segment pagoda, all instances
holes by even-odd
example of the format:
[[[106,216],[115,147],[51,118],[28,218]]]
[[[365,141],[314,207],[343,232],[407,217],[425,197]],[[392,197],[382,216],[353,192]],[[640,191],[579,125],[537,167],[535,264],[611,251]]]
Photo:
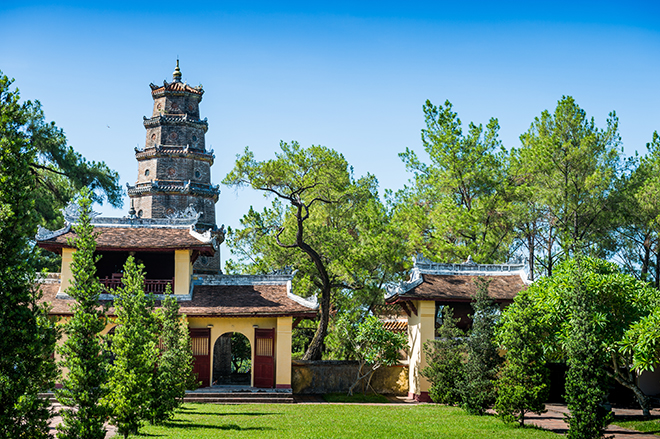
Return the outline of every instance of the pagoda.
[[[127,185],[132,210],[138,218],[160,219],[194,215],[198,217],[197,228],[201,232],[209,230],[217,236],[218,245],[224,238],[224,229],[216,226],[215,205],[219,197],[219,186],[211,184],[211,168],[215,157],[212,150],[206,150],[205,135],[208,129],[207,118],[200,119],[199,105],[204,93],[202,86],[194,87],[183,82],[178,59],[171,83],[164,80],[163,85],[150,84],[151,92],[154,103],[151,117],[144,117],[144,126],[146,130],[145,148],[136,148],[135,152],[138,163],[138,176],[135,186]],[[214,257],[200,257],[195,263],[194,269],[196,273],[214,274],[220,272],[220,255],[217,251]]]

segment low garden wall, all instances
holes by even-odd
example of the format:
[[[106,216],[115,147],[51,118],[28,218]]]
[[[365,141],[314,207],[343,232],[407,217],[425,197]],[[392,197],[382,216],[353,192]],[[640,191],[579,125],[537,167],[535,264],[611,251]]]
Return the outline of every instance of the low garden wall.
[[[343,393],[347,391],[356,379],[358,367],[358,361],[312,361],[292,360],[292,385],[293,393],[300,394],[310,394]],[[377,370],[371,380],[371,385],[378,394],[408,395],[408,366],[398,365],[387,367],[382,367]],[[360,386],[357,391],[363,391]]]

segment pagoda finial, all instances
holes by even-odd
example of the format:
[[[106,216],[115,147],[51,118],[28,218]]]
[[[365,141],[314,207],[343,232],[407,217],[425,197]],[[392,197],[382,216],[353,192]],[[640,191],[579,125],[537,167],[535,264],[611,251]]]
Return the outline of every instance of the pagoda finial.
[[[175,69],[173,73],[173,80],[176,82],[181,82],[182,75],[179,66],[179,59],[177,58],[176,68]]]

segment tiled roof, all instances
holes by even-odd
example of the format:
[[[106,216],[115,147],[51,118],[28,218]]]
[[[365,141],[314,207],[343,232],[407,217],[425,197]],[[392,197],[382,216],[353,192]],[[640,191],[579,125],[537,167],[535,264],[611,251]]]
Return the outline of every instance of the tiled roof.
[[[300,304],[288,297],[286,284],[280,285],[201,285],[195,286],[192,299],[180,301],[180,313],[189,316],[215,316],[238,317],[261,316],[316,316],[316,311]],[[52,315],[70,315],[73,299],[60,299],[56,297],[60,285],[58,281],[50,283],[40,284],[43,296],[40,301],[50,303]],[[114,309],[111,305],[108,310],[108,315],[114,315]],[[103,304],[112,305],[107,301],[102,301]],[[156,307],[160,306],[160,302],[156,302]]]
[[[96,239],[97,250],[142,249],[195,249],[212,255],[214,252],[212,244],[203,242],[191,235],[188,228],[142,227],[101,227],[97,226],[93,229],[99,234]],[[39,246],[47,249],[54,250],[64,247],[70,247],[66,239],[76,238],[77,234],[72,230],[48,240],[38,241]]]
[[[386,300],[391,303],[400,300],[423,300],[472,301],[476,292],[475,279],[481,276],[471,275],[440,275],[422,274],[423,282],[402,294],[393,295]],[[490,281],[488,291],[490,297],[498,301],[511,301],[522,290],[526,287],[520,275],[511,275],[489,276],[484,278]]]
[[[287,296],[287,287],[285,283],[280,285],[196,285],[193,292],[193,298],[190,302],[184,301],[180,302],[181,306],[181,312],[193,316],[217,316],[221,315],[240,316],[260,315],[267,314],[273,315],[316,314],[316,311],[298,303]]]
[[[164,81],[164,84],[161,86],[157,86],[153,84],[150,85],[152,90],[153,95],[160,93],[167,92],[187,92],[199,95],[201,96],[204,92],[201,87],[193,87],[185,83],[177,81],[170,82]]]

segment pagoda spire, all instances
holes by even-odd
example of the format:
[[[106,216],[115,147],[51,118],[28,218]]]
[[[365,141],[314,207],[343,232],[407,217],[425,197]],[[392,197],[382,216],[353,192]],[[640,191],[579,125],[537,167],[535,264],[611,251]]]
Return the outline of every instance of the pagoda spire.
[[[179,60],[177,57],[176,67],[173,73],[173,78],[174,82],[181,82],[182,75],[179,66]]]

